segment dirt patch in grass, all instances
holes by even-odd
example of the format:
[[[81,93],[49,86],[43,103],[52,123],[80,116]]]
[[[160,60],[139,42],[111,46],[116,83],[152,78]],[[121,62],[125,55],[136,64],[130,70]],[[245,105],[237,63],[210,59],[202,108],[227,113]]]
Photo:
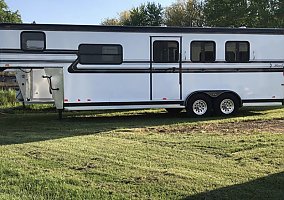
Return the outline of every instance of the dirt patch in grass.
[[[160,133],[197,133],[195,132],[204,133],[215,133],[228,134],[235,133],[233,134],[243,133],[247,133],[266,132],[270,132],[278,134],[283,134],[284,132],[284,119],[276,119],[272,120],[268,120],[248,121],[237,122],[223,123],[211,123],[191,125],[167,126],[169,127],[148,128],[149,131],[159,132]]]

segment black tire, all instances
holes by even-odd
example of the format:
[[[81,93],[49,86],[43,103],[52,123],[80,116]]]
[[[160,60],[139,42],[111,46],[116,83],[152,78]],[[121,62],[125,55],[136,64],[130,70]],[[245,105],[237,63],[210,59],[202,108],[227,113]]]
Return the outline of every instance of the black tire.
[[[173,115],[177,115],[184,109],[182,108],[166,108],[165,110],[169,113],[167,114]]]
[[[186,111],[189,116],[200,117],[206,117],[211,115],[212,113],[212,100],[209,96],[205,94],[199,93],[189,98],[186,105]]]
[[[235,114],[239,109],[240,105],[238,97],[236,95],[229,93],[225,93],[221,95],[214,100],[214,111],[216,115],[227,116]]]

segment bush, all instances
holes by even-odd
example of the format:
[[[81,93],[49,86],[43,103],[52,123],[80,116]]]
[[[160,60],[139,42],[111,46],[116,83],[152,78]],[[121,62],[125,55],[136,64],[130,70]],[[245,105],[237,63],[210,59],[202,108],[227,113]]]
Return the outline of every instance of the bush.
[[[10,90],[0,90],[0,106],[3,107],[15,106],[17,104],[16,99],[16,91],[14,90],[8,89]]]

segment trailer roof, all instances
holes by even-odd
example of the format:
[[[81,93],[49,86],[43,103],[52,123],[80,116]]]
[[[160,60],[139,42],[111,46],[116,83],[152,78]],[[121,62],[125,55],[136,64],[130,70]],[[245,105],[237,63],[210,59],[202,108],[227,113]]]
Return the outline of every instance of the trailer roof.
[[[129,26],[112,26],[90,25],[81,25],[47,24],[18,24],[4,23],[0,23],[0,30],[26,30],[49,31],[71,31],[94,32],[131,32],[154,33],[198,33],[221,34],[259,34],[280,35],[284,35],[284,29],[280,28],[228,28],[194,27],[155,27],[145,26],[141,27]]]

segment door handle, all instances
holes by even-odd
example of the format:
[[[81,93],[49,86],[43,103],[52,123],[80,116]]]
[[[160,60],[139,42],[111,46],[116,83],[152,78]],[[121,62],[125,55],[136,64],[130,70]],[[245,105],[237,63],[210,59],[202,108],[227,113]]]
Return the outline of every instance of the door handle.
[[[169,67],[171,68],[167,68],[166,71],[175,72],[177,68],[175,67]]]

